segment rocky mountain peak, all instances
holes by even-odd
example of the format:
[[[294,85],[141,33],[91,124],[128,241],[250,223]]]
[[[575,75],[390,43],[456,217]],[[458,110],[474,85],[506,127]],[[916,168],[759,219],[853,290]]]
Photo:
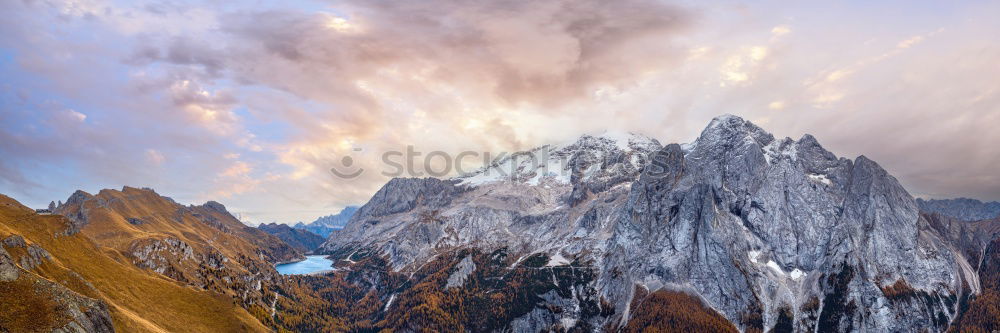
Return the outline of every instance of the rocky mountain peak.
[[[94,196],[82,190],[76,190],[70,196],[65,203],[67,205],[78,205],[84,201]]]
[[[737,116],[726,114],[714,118],[703,130],[697,139],[689,145],[689,151],[701,146],[725,149],[750,144],[755,144],[759,147],[766,146],[774,141],[774,136],[749,121]]]
[[[214,201],[209,201],[204,204],[201,206],[219,213],[227,214],[230,214],[224,205],[218,202]]]

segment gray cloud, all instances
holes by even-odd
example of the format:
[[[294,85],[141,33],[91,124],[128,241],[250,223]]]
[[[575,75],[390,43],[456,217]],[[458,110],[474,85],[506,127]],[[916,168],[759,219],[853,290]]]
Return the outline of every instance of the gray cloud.
[[[509,104],[528,103],[551,105],[588,95],[595,86],[631,81],[640,71],[671,64],[685,51],[663,38],[677,35],[690,25],[690,12],[656,1],[567,1],[547,2],[525,1],[480,2],[443,0],[437,1],[343,2],[345,17],[323,14],[282,11],[236,13],[223,17],[223,29],[244,40],[234,44],[242,61],[251,61],[255,71],[243,71],[242,76],[252,82],[260,81],[258,66],[307,66],[321,76],[303,80],[312,83],[321,82],[319,91],[287,85],[288,90],[310,96],[346,89],[327,85],[372,76],[385,67],[394,67],[406,74],[418,73],[428,79],[470,85]],[[283,60],[263,59],[251,49],[254,45]],[[289,73],[303,74],[293,69]]]

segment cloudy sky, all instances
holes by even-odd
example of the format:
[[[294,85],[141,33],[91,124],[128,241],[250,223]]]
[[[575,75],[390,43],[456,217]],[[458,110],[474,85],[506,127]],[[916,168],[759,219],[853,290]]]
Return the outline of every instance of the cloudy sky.
[[[152,188],[185,204],[217,200],[252,223],[307,221],[365,201],[388,179],[379,172],[366,172],[356,179],[339,179],[328,171],[352,155],[352,168],[378,169],[380,153],[412,147],[422,152],[514,151],[606,130],[634,131],[668,142],[689,142],[716,115],[729,113],[745,117],[781,137],[811,133],[838,155],[853,158],[864,153],[892,172],[915,196],[1000,199],[1000,29],[1000,2],[907,1],[818,3],[777,1],[670,2],[653,0],[585,1],[357,0],[323,1],[208,1],[0,0],[0,191],[34,207],[68,197],[76,188],[90,192],[127,185]]]

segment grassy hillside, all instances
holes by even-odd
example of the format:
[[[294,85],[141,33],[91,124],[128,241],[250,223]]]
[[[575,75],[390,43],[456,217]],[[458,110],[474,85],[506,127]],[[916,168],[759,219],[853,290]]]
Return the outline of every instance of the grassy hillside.
[[[199,250],[216,250],[226,257],[235,258],[242,254],[260,253],[266,261],[276,262],[296,259],[302,255],[273,236],[260,230],[245,225],[228,213],[223,205],[212,201],[200,206],[184,206],[149,189],[124,187],[121,191],[106,189],[94,196],[78,190],[67,202],[55,211],[61,215],[70,216],[81,228],[82,232],[102,245],[127,252],[135,242],[143,239],[172,237],[183,241]]]
[[[115,329],[125,332],[178,332],[268,331],[248,311],[235,304],[232,298],[223,294],[194,288],[135,266],[116,249],[102,247],[83,234],[65,235],[72,222],[61,216],[52,215],[46,216],[39,215],[8,197],[0,195],[0,238],[6,239],[13,235],[20,235],[27,243],[36,245],[49,253],[51,257],[32,269],[38,276],[67,287],[77,293],[103,301],[108,305]],[[11,256],[17,258],[25,254],[12,251]]]
[[[184,206],[151,190],[126,187],[121,190],[102,190],[96,196],[77,190],[55,213],[69,217],[73,224],[69,231],[77,231],[96,242],[101,246],[119,253],[124,261],[192,287],[229,295],[260,319],[265,320],[270,316],[280,278],[272,263],[302,258],[302,254],[272,235],[245,225],[229,214],[221,204],[212,201],[200,206]]]

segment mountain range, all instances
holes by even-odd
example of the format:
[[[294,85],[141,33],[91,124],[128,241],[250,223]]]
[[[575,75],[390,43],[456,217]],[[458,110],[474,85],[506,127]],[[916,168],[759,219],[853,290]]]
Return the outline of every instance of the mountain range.
[[[964,221],[975,221],[986,220],[1000,217],[1000,202],[983,202],[975,199],[963,198],[958,198],[954,199],[917,199],[917,203],[922,211],[936,213],[957,218]]]
[[[347,206],[340,211],[339,213],[320,217],[316,220],[307,224],[300,222],[296,223],[292,228],[306,230],[315,234],[317,234],[325,238],[329,236],[334,230],[338,230],[343,228],[358,209],[358,206]]]
[[[878,331],[888,326],[900,331],[945,331],[959,320],[969,299],[983,292],[980,274],[983,263],[965,254],[988,249],[991,236],[967,242],[972,251],[961,251],[920,213],[916,200],[885,170],[869,158],[843,159],[824,149],[813,136],[778,139],[752,123],[733,115],[715,118],[693,143],[664,145],[640,134],[585,136],[569,144],[545,146],[511,156],[470,175],[451,179],[392,179],[318,250],[339,260],[338,270],[354,271],[363,258],[380,258],[366,265],[408,274],[411,284],[424,282],[445,287],[435,296],[447,300],[453,293],[473,295],[439,303],[434,310],[459,314],[446,321],[414,310],[427,297],[386,285],[387,310],[406,313],[396,328],[407,330],[450,327],[481,331],[510,329],[514,331],[622,329],[661,310],[667,313],[678,293],[700,305],[705,318],[723,318],[739,331]],[[475,307],[484,301],[510,310],[499,314]],[[503,291],[529,289],[527,295],[507,295]],[[530,285],[517,284],[522,273]]]
[[[38,332],[42,331],[83,332],[133,331],[146,332],[169,331],[269,331],[246,308],[252,305],[270,304],[266,297],[274,298],[273,294],[261,291],[277,277],[267,260],[290,260],[300,255],[271,236],[244,226],[227,214],[223,215],[214,204],[190,207],[177,204],[148,190],[125,188],[121,191],[105,190],[94,196],[79,190],[57,211],[70,217],[58,215],[41,215],[5,196],[0,197],[0,234],[9,262],[18,267],[18,276],[13,285],[20,289],[11,290],[12,285],[1,281],[5,305],[0,313],[0,327],[9,332]]]
[[[324,237],[304,229],[297,228],[293,228],[285,224],[273,223],[261,224],[257,228],[277,237],[290,246],[303,253],[308,253],[315,249],[325,242]]]
[[[390,180],[362,206],[297,226],[265,225],[258,229],[243,225],[218,202],[184,206],[149,189],[102,190],[96,195],[78,191],[52,209],[54,215],[39,214],[10,198],[0,195],[0,322],[0,331],[107,332],[111,331],[486,332],[614,332],[681,331],[718,332],[987,332],[1000,328],[1000,217],[980,219],[961,201],[933,202],[914,199],[890,173],[865,156],[849,159],[834,155],[813,137],[777,138],[749,121],[730,115],[717,117],[689,144],[667,144],[633,133],[603,133],[509,155],[473,173],[452,178],[398,178]],[[332,271],[309,275],[279,275],[273,264],[301,260],[305,248],[334,260]],[[301,243],[302,232],[310,228],[330,232],[323,242]]]

